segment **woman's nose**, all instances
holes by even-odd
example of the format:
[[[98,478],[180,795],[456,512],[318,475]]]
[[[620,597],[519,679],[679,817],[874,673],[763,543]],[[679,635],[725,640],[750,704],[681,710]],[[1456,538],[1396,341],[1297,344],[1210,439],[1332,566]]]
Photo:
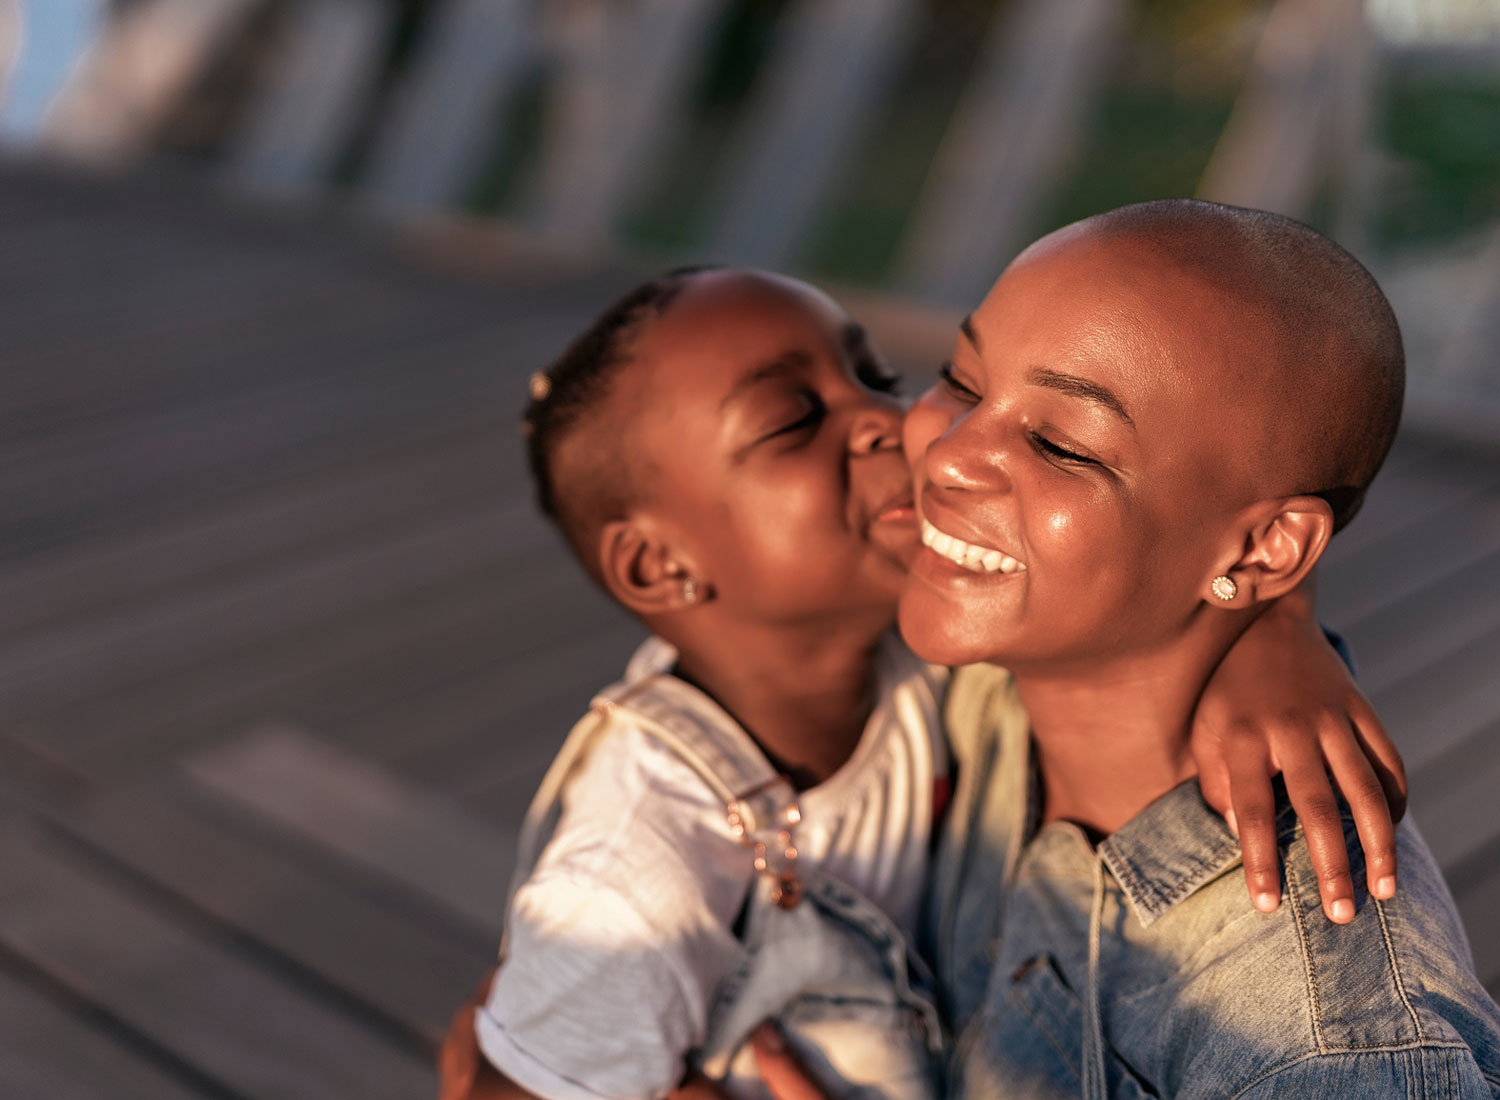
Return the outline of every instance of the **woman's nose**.
[[[1010,457],[1005,441],[982,429],[974,416],[957,417],[940,436],[930,441],[921,462],[928,482],[935,487],[992,492],[1008,491],[1012,484],[1009,468]]]

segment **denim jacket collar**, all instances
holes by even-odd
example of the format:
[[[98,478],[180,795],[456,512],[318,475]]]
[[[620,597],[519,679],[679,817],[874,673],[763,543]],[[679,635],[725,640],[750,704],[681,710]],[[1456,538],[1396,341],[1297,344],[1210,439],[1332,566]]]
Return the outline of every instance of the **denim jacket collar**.
[[[1133,913],[1143,926],[1148,926],[1182,901],[1241,862],[1241,847],[1220,816],[1204,802],[1196,779],[1188,779],[1157,799],[1099,845],[1100,855],[1120,885]],[[1278,836],[1295,827],[1295,816],[1283,797],[1278,797]]]

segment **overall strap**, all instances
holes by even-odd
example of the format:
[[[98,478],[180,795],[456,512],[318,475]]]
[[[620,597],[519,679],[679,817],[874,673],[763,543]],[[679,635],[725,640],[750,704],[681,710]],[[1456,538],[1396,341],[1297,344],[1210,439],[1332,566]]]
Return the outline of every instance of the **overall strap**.
[[[596,698],[588,713],[575,724],[543,779],[523,821],[511,894],[529,877],[561,818],[563,791],[601,735],[619,720],[634,726],[681,758],[725,807],[731,830],[741,839],[778,826],[791,806],[795,815],[794,793],[786,780],[775,771],[751,739],[726,716],[719,720],[705,710],[712,705],[695,689],[675,677],[658,673]]]

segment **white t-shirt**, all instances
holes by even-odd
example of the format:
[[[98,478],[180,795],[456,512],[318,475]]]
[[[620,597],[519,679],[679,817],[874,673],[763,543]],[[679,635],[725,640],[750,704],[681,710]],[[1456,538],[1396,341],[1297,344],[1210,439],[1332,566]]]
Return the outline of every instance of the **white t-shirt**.
[[[662,1097],[682,1080],[686,1054],[704,1041],[709,1009],[740,948],[732,928],[747,892],[746,850],[729,831],[724,805],[682,758],[632,721],[628,703],[612,708],[613,727],[602,734],[565,789],[562,818],[532,873],[516,893],[507,918],[507,956],[475,1024],[482,1051],[499,1070],[523,1087],[549,1100]],[[893,633],[878,654],[878,700],[854,754],[834,776],[797,796],[803,819],[796,833],[799,862],[813,862],[881,906],[901,928],[912,931],[920,904],[936,814],[945,800],[948,761],[940,724],[940,699],[948,671],[919,661]],[[748,737],[713,701],[681,680],[665,675],[648,686],[725,738]],[[657,638],[638,649],[622,682],[603,697],[671,668],[677,654]]]

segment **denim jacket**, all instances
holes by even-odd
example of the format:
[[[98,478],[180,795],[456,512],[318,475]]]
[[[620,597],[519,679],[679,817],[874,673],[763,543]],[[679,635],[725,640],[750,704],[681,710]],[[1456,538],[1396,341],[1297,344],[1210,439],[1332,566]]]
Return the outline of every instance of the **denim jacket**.
[[[953,1095],[983,1097],[1394,1097],[1490,1100],[1500,1096],[1500,1013],[1475,976],[1468,946],[1447,888],[1416,828],[1407,821],[1397,831],[1400,889],[1390,902],[1357,895],[1355,920],[1337,927],[1323,916],[1315,877],[1296,817],[1282,804],[1279,823],[1286,879],[1283,904],[1271,915],[1253,909],[1241,879],[1239,845],[1190,780],[1154,802],[1095,849],[1077,827],[1057,822],[1038,829],[1028,721],[1006,673],[976,667],[957,673],[948,700],[948,726],[960,766],[949,832],[938,855],[929,921],[939,978],[956,1034]],[[1362,884],[1363,868],[1352,824],[1346,823],[1354,881]]]

